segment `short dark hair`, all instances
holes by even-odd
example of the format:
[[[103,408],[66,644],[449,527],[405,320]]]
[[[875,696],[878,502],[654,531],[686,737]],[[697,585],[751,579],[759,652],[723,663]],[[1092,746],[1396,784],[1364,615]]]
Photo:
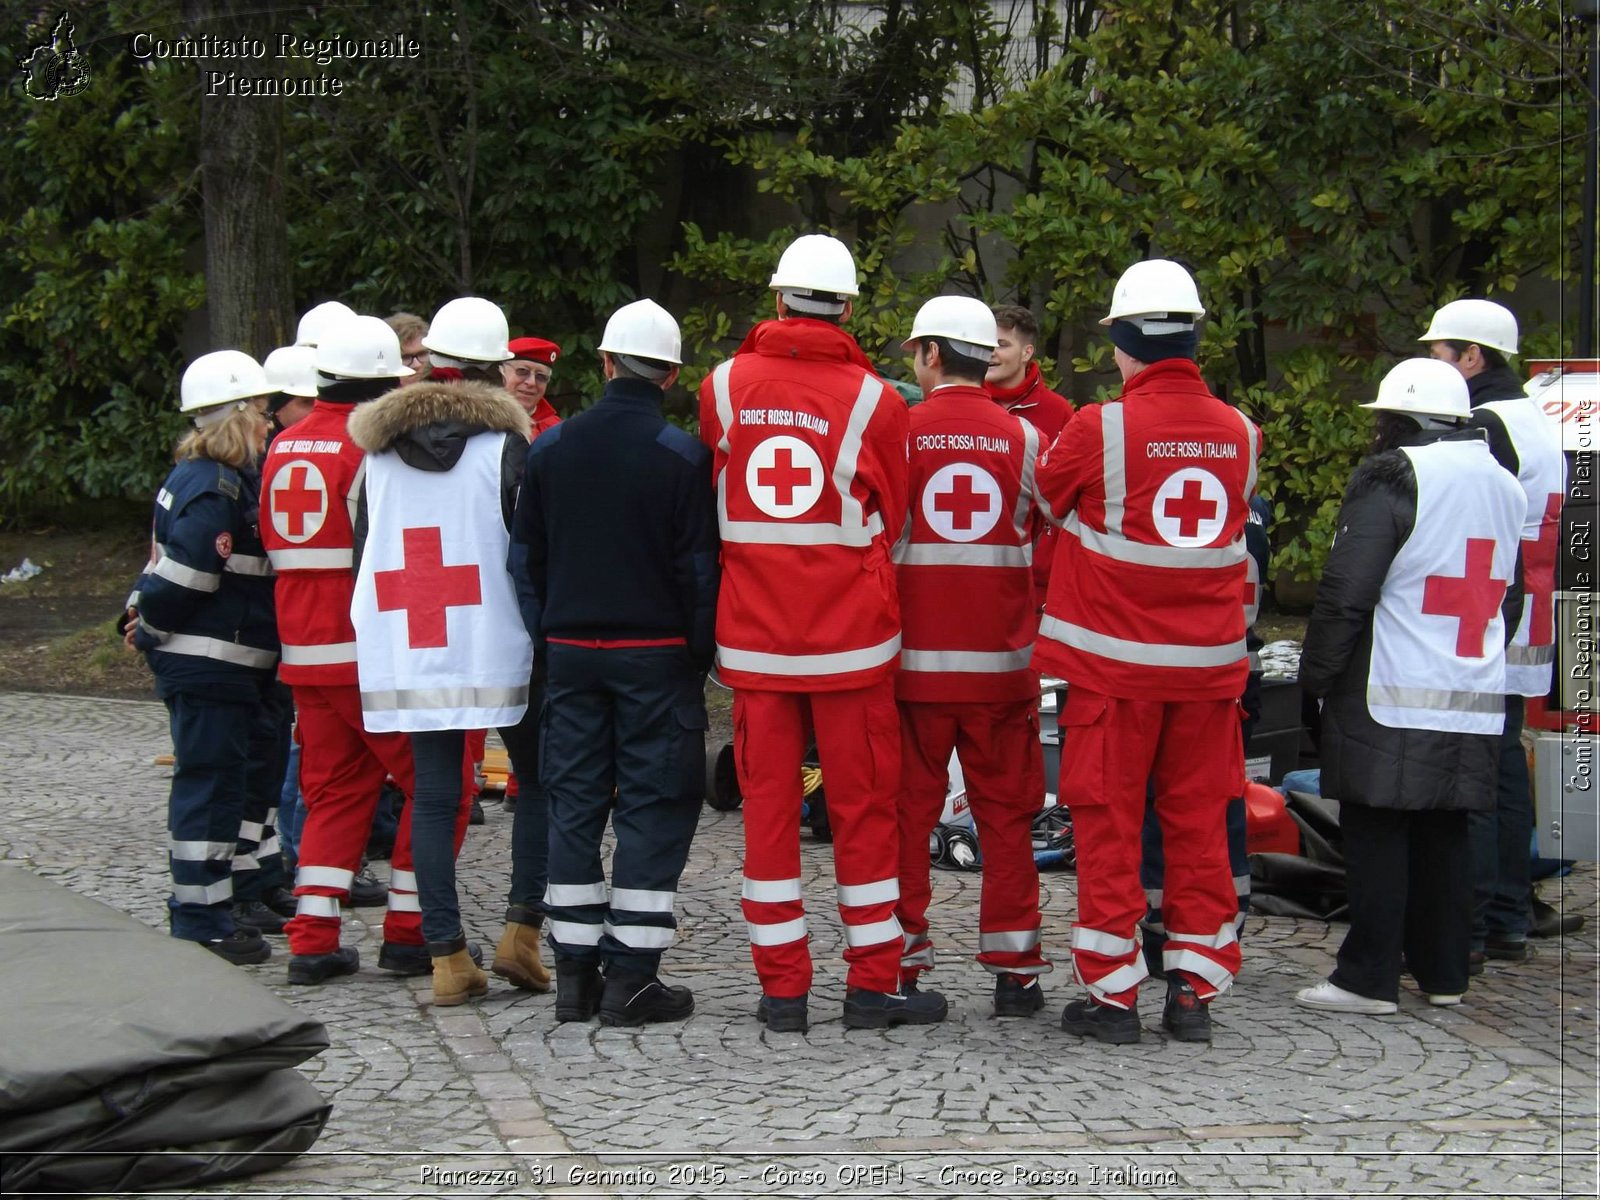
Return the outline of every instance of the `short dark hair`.
[[[1035,344],[1039,331],[1037,320],[1029,309],[1022,305],[1002,305],[992,309],[997,327],[1015,330],[1023,335],[1029,344]]]
[[[919,345],[924,346],[931,343],[939,348],[943,372],[948,376],[970,383],[982,384],[990,365],[989,359],[978,359],[955,350],[946,336],[922,338]]]
[[[639,380],[660,386],[667,376],[676,368],[676,364],[664,361],[636,355],[628,355],[607,351],[617,377]],[[654,378],[644,371],[656,372]]]
[[[1458,358],[1472,345],[1478,345],[1485,362],[1489,368],[1502,368],[1508,365],[1505,355],[1500,351],[1482,344],[1464,340],[1452,339],[1447,339],[1446,343],[1454,350]]]

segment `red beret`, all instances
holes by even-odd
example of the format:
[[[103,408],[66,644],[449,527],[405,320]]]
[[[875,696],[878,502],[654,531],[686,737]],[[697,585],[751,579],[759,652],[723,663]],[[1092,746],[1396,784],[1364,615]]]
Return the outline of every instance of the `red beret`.
[[[554,364],[560,355],[560,348],[556,343],[536,337],[523,337],[511,340],[508,344],[508,351],[517,359]]]

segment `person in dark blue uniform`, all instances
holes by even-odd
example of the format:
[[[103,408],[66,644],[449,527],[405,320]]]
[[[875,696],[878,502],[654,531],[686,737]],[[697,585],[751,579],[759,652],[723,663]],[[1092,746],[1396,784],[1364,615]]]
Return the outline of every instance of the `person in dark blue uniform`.
[[[265,409],[272,387],[259,364],[241,351],[219,351],[200,357],[183,373],[181,407],[196,427],[178,444],[175,466],[155,498],[152,557],[129,600],[125,637],[129,645],[146,653],[159,696],[168,708],[176,762],[169,801],[170,923],[172,936],[197,942],[236,965],[263,962],[271,953],[259,930],[235,922],[233,873],[250,796],[264,812],[282,778],[283,765],[272,737],[275,723],[264,718],[278,656],[272,577],[258,533],[259,481],[255,470],[271,428]],[[245,860],[256,847],[245,844]]]
[[[548,937],[556,960],[558,1022],[600,1017],[602,1024],[630,1026],[688,1018],[694,1007],[690,991],[658,980],[659,961],[673,938],[675,896],[704,795],[704,676],[713,656],[719,544],[709,449],[662,418],[661,403],[681,364],[679,326],[660,305],[641,299],[613,313],[600,344],[607,383],[595,406],[541,434],[530,449],[512,530],[511,565],[527,629],[549,665],[539,764],[549,807]],[[608,816],[616,837],[609,890],[599,852]]]

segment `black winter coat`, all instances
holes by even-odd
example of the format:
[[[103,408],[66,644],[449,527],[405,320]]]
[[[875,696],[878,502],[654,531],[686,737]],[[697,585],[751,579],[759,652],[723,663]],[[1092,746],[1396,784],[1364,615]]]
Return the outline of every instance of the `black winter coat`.
[[[1492,809],[1496,801],[1499,736],[1389,727],[1374,721],[1367,707],[1366,692],[1372,646],[1373,614],[1393,560],[1416,525],[1417,478],[1408,458],[1396,449],[1365,458],[1352,475],[1339,517],[1337,537],[1320,582],[1301,657],[1300,682],[1307,693],[1324,699],[1321,746],[1323,794],[1338,801],[1391,809]],[[1522,607],[1520,555],[1517,570],[1502,605],[1507,640],[1517,627]],[[1442,440],[1483,439],[1481,430],[1423,431],[1403,444],[1414,447]]]

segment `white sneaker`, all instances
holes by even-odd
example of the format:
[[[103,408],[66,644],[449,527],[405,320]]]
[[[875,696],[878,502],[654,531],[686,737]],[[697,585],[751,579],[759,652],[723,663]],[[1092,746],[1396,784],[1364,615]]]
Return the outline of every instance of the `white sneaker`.
[[[1463,994],[1427,994],[1427,1000],[1430,1005],[1442,1007],[1448,1007],[1460,1005],[1463,999]]]
[[[1387,1015],[1397,1013],[1397,1003],[1364,997],[1339,987],[1327,979],[1315,986],[1303,989],[1297,993],[1296,1000],[1299,1005],[1315,1009],[1365,1015]]]

